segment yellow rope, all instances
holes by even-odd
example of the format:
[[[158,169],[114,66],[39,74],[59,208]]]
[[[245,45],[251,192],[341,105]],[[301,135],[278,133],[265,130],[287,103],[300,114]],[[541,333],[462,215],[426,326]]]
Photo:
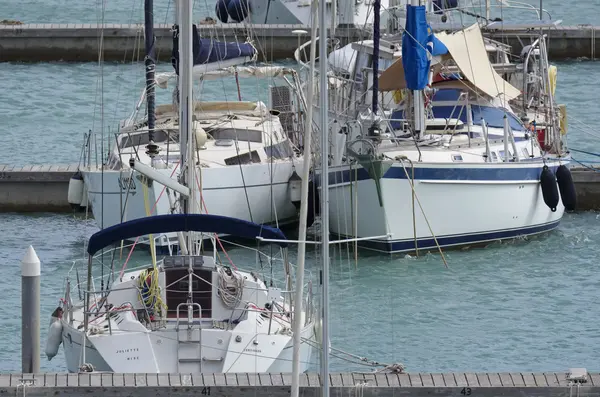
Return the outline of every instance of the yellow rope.
[[[162,299],[159,283],[159,272],[156,266],[151,270],[147,269],[141,272],[139,278],[139,288],[143,291],[146,287],[148,291],[140,294],[140,302],[160,317],[163,317],[167,310],[167,306]],[[149,286],[146,281],[146,280],[149,275],[151,276],[151,281]]]
[[[161,291],[159,283],[159,272],[156,263],[156,248],[152,233],[149,235],[150,243],[150,250],[153,269],[151,270],[145,270],[140,273],[139,280],[139,286],[141,290],[148,288],[147,292],[140,295],[141,302],[149,309],[157,313],[159,317],[163,317],[163,309],[166,315],[167,306],[162,299],[161,295]],[[150,207],[148,186],[144,180],[142,184],[143,189],[145,212],[146,210],[146,216],[152,216]],[[146,278],[151,275],[151,281],[149,286],[147,283]]]

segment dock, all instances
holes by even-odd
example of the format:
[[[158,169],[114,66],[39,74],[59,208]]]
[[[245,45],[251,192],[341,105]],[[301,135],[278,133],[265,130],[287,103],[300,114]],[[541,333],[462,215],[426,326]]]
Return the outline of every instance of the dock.
[[[83,62],[98,61],[100,38],[102,36],[104,60],[125,62],[142,61],[144,57],[144,27],[140,24],[22,24],[18,25],[0,25],[0,62],[14,61],[25,62],[67,61]],[[584,57],[594,59],[600,50],[596,35],[600,30],[600,26],[583,25],[567,26],[558,26],[543,29],[549,38],[549,55],[552,60],[559,60]],[[263,60],[278,60],[292,57],[294,51],[299,45],[299,38],[291,31],[302,30],[308,32],[300,38],[300,45],[310,39],[310,29],[305,25],[261,25],[256,24],[251,26],[255,43]],[[198,28],[203,37],[214,37],[219,40],[232,41],[245,41],[249,30],[242,24],[205,24],[199,23]],[[490,37],[512,46],[513,52],[518,54],[523,46],[531,42],[531,30],[516,29],[489,29],[486,34]],[[172,42],[171,24],[156,24],[154,30],[156,38],[156,46],[159,61],[170,62]],[[369,37],[369,33],[357,28],[338,27],[336,31],[342,45],[348,42]]]
[[[86,396],[97,396],[102,395],[139,397],[186,396],[194,395],[205,396],[253,397],[257,396],[282,397],[290,396],[291,374],[141,374],[93,373],[51,374],[0,374],[0,393],[10,395],[24,395],[30,397],[39,397],[67,395]],[[383,373],[330,373],[329,383],[331,396],[393,397],[402,396],[476,396],[480,397],[509,396],[579,397],[596,396],[600,394],[600,373],[587,373],[585,382],[569,381],[567,373],[542,373],[518,372],[514,373],[404,373],[397,374]],[[321,396],[321,378],[318,373],[300,374],[300,395],[304,397]]]
[[[0,212],[68,212],[73,211],[67,200],[68,184],[71,177],[77,170],[78,164],[70,164],[58,165],[30,165],[22,166],[0,165]]]
[[[64,165],[34,165],[18,166],[0,165],[0,212],[69,212],[73,211],[67,200],[68,184],[71,177],[77,170],[77,164]],[[577,197],[577,211],[600,210],[600,168],[578,166],[570,168],[575,186]]]

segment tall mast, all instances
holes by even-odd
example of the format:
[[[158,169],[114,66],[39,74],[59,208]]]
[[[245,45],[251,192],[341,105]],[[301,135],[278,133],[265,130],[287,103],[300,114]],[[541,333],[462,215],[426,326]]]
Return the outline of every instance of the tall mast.
[[[193,153],[193,141],[191,133],[192,129],[193,101],[193,88],[192,71],[193,67],[192,52],[192,45],[193,41],[192,34],[192,0],[180,0],[179,14],[178,18],[179,28],[179,132],[182,179],[182,183],[190,189],[190,195],[187,199],[183,199],[182,211],[185,213],[193,212],[194,201],[195,173],[195,165]],[[188,251],[193,254],[192,233],[188,232]]]
[[[380,50],[379,46],[380,40],[380,9],[381,5],[380,0],[375,0],[373,4],[374,19],[373,26],[373,61],[372,66],[373,74],[372,97],[372,108],[373,116],[375,116],[378,110],[378,86],[379,75],[378,77],[379,69],[379,54]]]
[[[321,216],[322,246],[322,263],[323,267],[322,274],[323,285],[322,290],[323,295],[322,304],[322,357],[321,361],[322,369],[322,397],[329,397],[329,282],[329,189],[328,176],[329,144],[328,113],[328,99],[327,52],[328,42],[327,37],[326,0],[319,0],[319,58],[320,96],[319,100],[320,110],[321,152]]]
[[[312,126],[313,108],[314,84],[315,60],[316,56],[317,8],[317,3],[312,1],[311,8],[312,21],[311,25],[310,64],[308,83],[306,119],[305,119],[303,168],[301,192],[301,201],[299,221],[299,242],[294,303],[293,330],[293,341],[292,384],[291,397],[299,397],[299,376],[300,358],[301,334],[302,326],[301,319],[303,296],[304,273],[306,246],[308,199],[308,182],[310,169],[311,155]]]
[[[145,24],[145,66],[146,88],[147,119],[149,132],[148,133],[149,142],[147,146],[147,154],[153,159],[158,153],[158,147],[154,144],[155,114],[155,66],[156,62],[155,51],[155,43],[153,13],[153,0],[145,0],[144,8]]]

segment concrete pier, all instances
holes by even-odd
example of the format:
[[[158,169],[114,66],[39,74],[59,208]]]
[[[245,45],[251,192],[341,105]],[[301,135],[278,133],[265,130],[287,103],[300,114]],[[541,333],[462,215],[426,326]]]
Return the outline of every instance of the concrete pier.
[[[62,212],[69,212],[73,211],[67,200],[68,184],[71,177],[77,170],[77,164],[71,165],[32,165],[19,167],[0,165],[0,212],[35,212],[39,211]],[[570,168],[575,186],[577,197],[577,211],[594,210],[600,210],[600,168],[588,168],[580,166]]]
[[[291,382],[291,374],[128,374],[102,373],[55,374],[0,374],[0,393],[8,395],[25,395],[29,397],[41,397],[62,395],[85,396],[97,396],[102,395],[139,397],[200,395],[205,396],[253,397],[258,396],[289,397]],[[507,396],[542,396],[546,397],[561,396],[597,396],[600,392],[600,373],[587,373],[585,383],[570,381],[567,373],[528,373],[420,373],[382,374],[336,373],[330,375],[329,383],[331,396],[395,397],[400,396],[477,396],[482,397]],[[306,397],[321,396],[321,379],[317,373],[300,374],[300,395]]]
[[[71,177],[77,170],[77,165],[32,165],[22,166],[0,165],[0,212],[38,212],[42,211],[57,212],[68,212],[73,211],[67,200],[68,184]]]
[[[600,166],[590,167],[585,167],[579,166],[570,168],[575,187],[577,200],[576,207],[577,211],[594,210],[600,210]]]
[[[108,61],[122,61],[143,60],[143,25],[113,24],[99,25],[95,24],[23,24],[19,25],[0,25],[0,61],[18,61],[29,62],[52,61],[98,61],[100,34],[103,34],[104,59]],[[600,26],[581,25],[573,26],[558,26],[543,30],[549,37],[549,55],[552,60],[585,57],[594,59],[600,50],[600,46],[596,39],[596,35],[600,30]],[[255,43],[262,57],[274,60],[292,57],[294,51],[298,46],[298,37],[291,32],[295,30],[311,31],[308,27],[301,25],[253,25],[252,30]],[[220,40],[233,41],[245,41],[249,30],[241,24],[212,25],[199,24],[198,28],[204,37],[216,37]],[[531,33],[524,29],[502,30],[489,29],[487,33],[490,37],[511,45],[514,53],[519,53],[523,45],[529,44]],[[160,61],[170,61],[172,45],[171,24],[157,24],[154,30],[157,40],[157,52]],[[342,44],[350,40],[354,41],[369,36],[358,29],[337,28],[337,37],[343,39]],[[301,37],[301,43],[308,41],[310,34]]]

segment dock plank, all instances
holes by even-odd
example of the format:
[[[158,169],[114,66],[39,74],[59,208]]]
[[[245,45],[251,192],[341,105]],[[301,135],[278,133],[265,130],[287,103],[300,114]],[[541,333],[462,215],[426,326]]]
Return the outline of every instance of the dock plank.
[[[513,386],[520,387],[524,387],[525,385],[522,374],[520,373],[509,373]]]
[[[544,374],[539,373],[535,373],[534,376],[535,381],[537,386],[540,387],[548,387],[548,383],[546,378],[544,375]]]
[[[502,382],[499,373],[488,373],[488,377],[491,385],[493,387],[502,387]]]
[[[410,378],[410,376],[406,373],[401,373],[399,374],[398,375],[398,379],[401,387],[410,387],[412,384]]]
[[[444,380],[446,387],[457,387],[457,386],[454,375],[451,373],[443,373],[442,376]]]
[[[419,373],[409,373],[408,376],[408,384],[402,386],[419,387],[424,386],[423,380],[421,374]],[[431,384],[433,384],[433,379],[432,381],[430,377]]]
[[[434,382],[432,377],[431,374],[427,373],[420,373],[419,376],[420,381],[420,385],[424,386],[425,387],[435,387]]]
[[[479,382],[476,374],[474,373],[465,373],[466,380],[469,387],[477,387],[479,386]]]
[[[511,377],[510,373],[499,373],[500,380],[502,384],[502,386],[513,387],[514,385],[513,381]]]
[[[559,386],[559,383],[556,374],[553,372],[545,372],[543,373],[546,379],[548,386]]]
[[[466,374],[464,373],[455,373],[454,376],[455,382],[458,387],[465,387],[469,386],[468,382],[466,378]]]
[[[535,380],[535,379],[532,373],[527,372],[525,373],[521,373],[524,383],[526,387],[533,387],[537,386]]]
[[[588,382],[595,386],[600,386],[600,374],[598,373],[588,373]]]
[[[445,383],[443,376],[443,374],[439,373],[433,373],[431,374],[434,384],[435,387],[444,387],[446,386]]]
[[[377,373],[379,374],[374,374],[375,382],[375,384],[379,387],[389,387],[389,383],[388,379],[387,374],[383,373]]]
[[[480,387],[490,387],[492,386],[488,375],[487,373],[477,373],[476,376],[478,380],[479,386]]]

